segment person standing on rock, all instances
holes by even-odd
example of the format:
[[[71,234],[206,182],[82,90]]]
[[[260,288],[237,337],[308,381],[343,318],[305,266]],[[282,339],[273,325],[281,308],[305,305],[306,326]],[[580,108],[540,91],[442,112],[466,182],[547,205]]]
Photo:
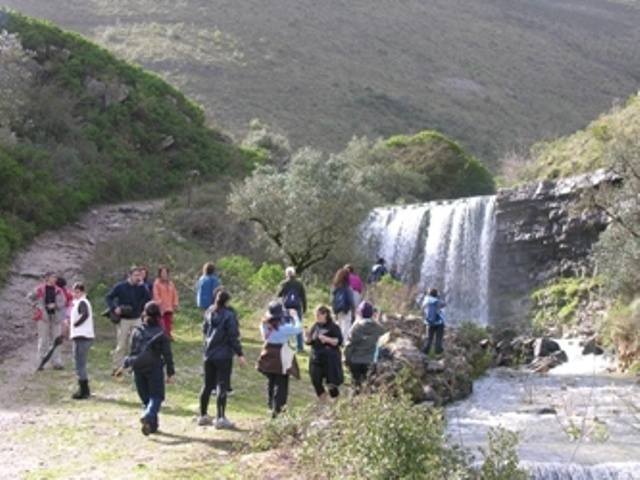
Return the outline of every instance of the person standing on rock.
[[[105,300],[109,309],[116,315],[120,317],[120,321],[117,325],[116,330],[117,345],[113,355],[113,369],[112,374],[114,374],[121,366],[130,342],[130,338],[134,328],[141,325],[141,318],[144,306],[147,302],[151,301],[151,295],[142,282],[142,275],[139,267],[133,267],[129,270],[127,279],[116,284],[109,292],[106,296]]]
[[[55,340],[62,335],[62,323],[64,319],[65,312],[65,308],[67,301],[65,294],[56,284],[57,276],[54,272],[47,272],[43,283],[27,295],[28,300],[30,301],[34,310],[34,318],[37,323],[38,345],[37,344],[38,360],[40,360],[54,344]],[[53,368],[62,371],[63,367],[60,348],[55,348],[52,356]]]
[[[431,288],[421,303],[421,309],[424,314],[424,322],[427,328],[427,340],[422,352],[429,357],[432,344],[435,338],[435,354],[440,356],[443,352],[443,345],[442,347],[445,325],[445,319],[442,310],[444,304],[439,298],[439,294],[437,289]]]
[[[362,281],[355,271],[354,267],[350,264],[346,264],[344,267],[348,272],[348,276],[349,284],[352,290],[353,302],[355,306],[359,305],[361,301],[362,297],[363,289],[363,285]]]
[[[354,319],[356,306],[353,299],[353,291],[349,282],[349,274],[348,270],[344,268],[340,268],[335,274],[332,283],[332,288],[331,292],[332,298],[332,307],[336,322],[339,326],[341,330],[343,339],[346,339]]]
[[[79,390],[71,396],[74,399],[86,399],[90,397],[90,392],[87,367],[88,353],[95,337],[94,330],[94,324],[92,308],[90,303],[86,296],[85,287],[82,283],[76,282],[72,288],[73,300],[70,312],[70,337],[72,341],[72,353],[77,376],[78,378]]]
[[[173,281],[169,277],[169,269],[165,266],[161,266],[158,271],[158,276],[155,280],[153,286],[153,300],[159,304],[162,312],[162,319],[161,323],[169,339],[173,341],[172,331],[173,321],[173,314],[179,305],[179,298],[177,289]]]

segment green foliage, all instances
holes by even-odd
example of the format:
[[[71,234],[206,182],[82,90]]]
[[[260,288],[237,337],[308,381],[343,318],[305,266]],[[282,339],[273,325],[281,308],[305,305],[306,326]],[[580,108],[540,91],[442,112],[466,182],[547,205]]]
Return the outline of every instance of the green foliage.
[[[410,137],[404,135],[392,137],[385,142],[386,146],[392,150],[395,160],[412,172],[423,177],[426,181],[421,191],[415,193],[418,199],[425,201],[488,194],[495,192],[495,185],[492,175],[481,163],[474,159],[457,143],[434,131],[424,131]]]
[[[492,365],[493,360],[491,350],[481,347],[481,342],[490,337],[486,329],[473,322],[464,322],[455,331],[456,344],[460,346],[465,352],[465,356],[472,368],[472,378],[478,378],[485,374]]]
[[[573,325],[579,312],[579,307],[585,304],[591,297],[597,293],[601,287],[601,279],[597,277],[587,277],[583,278],[561,278],[532,292],[532,309],[535,313],[533,324],[534,328],[543,331],[548,328],[556,329]]]
[[[339,472],[340,478],[355,479],[386,479],[390,478],[407,479],[467,478],[469,471],[465,463],[466,457],[459,449],[445,446],[444,422],[440,411],[413,405],[409,400],[383,395],[358,397],[338,404],[333,409],[329,409],[316,415],[304,439],[300,461],[311,475],[326,472]]]
[[[417,287],[400,281],[395,280],[389,275],[384,275],[380,281],[369,286],[367,292],[367,297],[378,308],[380,312],[391,313],[406,312],[411,311],[416,309],[415,299],[418,292]]]
[[[284,279],[284,271],[281,265],[263,263],[259,269],[254,273],[250,280],[250,285],[251,289],[256,291],[271,292],[271,294],[275,294],[281,281]]]
[[[6,264],[17,245],[15,239],[26,241],[45,229],[60,226],[93,203],[155,196],[182,188],[187,173],[197,169],[205,179],[227,171],[247,172],[252,168],[254,158],[230,147],[222,137],[205,126],[203,111],[158,77],[120,60],[76,34],[67,33],[50,24],[3,10],[0,16],[0,28],[10,32],[1,37],[4,46],[0,60],[3,69],[0,105],[4,143],[0,145],[0,185],[4,193],[0,203],[0,215],[13,221],[4,224],[0,264]],[[37,81],[29,82],[28,71],[38,71]]]
[[[222,279],[225,286],[232,292],[236,293],[247,290],[252,278],[256,272],[256,268],[252,262],[248,258],[238,255],[231,255],[219,259],[216,263],[216,267],[219,274]]]
[[[528,477],[527,472],[520,468],[517,455],[518,433],[500,427],[490,429],[488,433],[488,447],[479,449],[484,457],[480,471],[480,477],[483,480],[526,480]]]

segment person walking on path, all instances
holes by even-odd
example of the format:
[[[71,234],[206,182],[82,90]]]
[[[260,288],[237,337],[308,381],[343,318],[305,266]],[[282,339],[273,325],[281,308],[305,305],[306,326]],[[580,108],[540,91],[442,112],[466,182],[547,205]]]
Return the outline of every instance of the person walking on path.
[[[128,347],[130,342],[131,335],[134,329],[141,324],[141,319],[144,306],[151,300],[151,296],[148,290],[142,283],[142,275],[139,267],[133,267],[129,270],[127,279],[116,284],[112,288],[105,297],[106,304],[111,311],[121,319],[116,326],[116,337],[117,341],[116,348],[113,354],[112,363],[113,369],[112,374],[116,372],[121,366]]]
[[[347,269],[341,268],[335,273],[332,283],[332,304],[333,312],[336,318],[336,322],[340,327],[343,339],[347,338],[350,329],[353,321],[356,306],[353,299],[353,292],[349,283],[349,273]]]
[[[309,374],[316,394],[321,404],[327,403],[328,398],[337,399],[339,395],[339,387],[344,381],[340,348],[343,343],[343,337],[339,326],[333,321],[330,309],[324,305],[319,305],[315,311],[316,322],[309,331],[305,329],[306,342],[311,346],[309,365]]]
[[[162,314],[161,324],[170,340],[173,340],[172,329],[173,331],[173,313],[178,309],[179,303],[179,297],[177,289],[174,283],[169,277],[169,269],[165,266],[161,266],[158,270],[158,276],[155,280],[153,286],[153,298],[155,302],[159,304]]]
[[[34,318],[37,323],[37,332],[38,338],[37,351],[39,362],[44,356],[53,346],[56,339],[62,335],[62,323],[64,319],[67,299],[63,291],[56,285],[57,275],[53,272],[47,272],[43,282],[26,296],[34,309]],[[53,368],[62,371],[63,367],[60,348],[55,348],[52,356]]]
[[[424,314],[424,322],[427,328],[427,338],[426,343],[423,349],[423,353],[428,356],[430,352],[432,344],[435,338],[435,354],[440,356],[443,352],[443,340],[445,325],[445,319],[442,310],[444,304],[439,298],[439,294],[437,289],[431,288],[421,303],[421,309]]]
[[[199,278],[196,284],[196,304],[198,308],[205,311],[214,303],[214,290],[220,286],[219,278],[215,274],[215,264],[208,262],[203,265],[202,274]]]
[[[302,326],[297,311],[293,309],[288,310],[293,321],[287,323],[284,306],[279,301],[272,301],[269,306],[261,325],[261,333],[264,344],[257,363],[256,368],[267,377],[267,392],[268,404],[272,418],[276,418],[281,412],[287,403],[289,387],[289,377],[293,376],[299,380],[300,374],[296,358],[294,353],[288,344],[288,338],[302,333]]]
[[[282,302],[285,309],[294,309],[296,312],[301,322],[307,309],[306,291],[302,282],[296,278],[296,272],[294,267],[290,266],[285,269],[286,279],[280,285],[277,297],[282,299]],[[298,352],[302,352],[304,348],[303,334],[299,333],[296,337],[296,346]]]
[[[348,271],[349,275],[348,278],[350,286],[352,290],[353,300],[354,305],[359,305],[361,301],[363,289],[363,285],[362,281],[355,271],[354,267],[350,264],[347,264],[343,267]]]
[[[351,373],[353,392],[357,394],[360,390],[362,383],[366,378],[370,369],[373,364],[379,338],[385,331],[384,327],[375,321],[374,316],[374,307],[369,301],[364,301],[359,304],[357,311],[358,316],[349,333],[345,348],[345,361]]]
[[[124,368],[132,368],[134,381],[138,395],[142,403],[143,413],[140,419],[142,433],[146,436],[152,433],[157,433],[159,428],[159,413],[162,403],[165,399],[165,366],[166,368],[166,383],[172,383],[175,377],[175,370],[170,342],[161,325],[161,313],[160,306],[152,300],[144,305],[143,323],[135,328],[131,339],[129,356],[124,359]]]
[[[214,425],[217,429],[234,428],[234,424],[226,418],[226,407],[234,354],[238,356],[238,361],[242,367],[246,367],[247,363],[245,359],[240,341],[237,316],[234,310],[230,305],[231,295],[225,290],[219,290],[217,294],[213,305],[205,312],[203,325],[204,341],[204,383],[199,396],[200,410],[198,420],[198,426]],[[211,394],[214,388],[216,389],[216,420],[211,419],[207,414]]]
[[[79,390],[72,395],[72,399],[86,399],[90,397],[90,392],[87,367],[89,350],[95,338],[92,307],[86,296],[85,288],[84,284],[78,282],[73,285],[72,290],[73,300],[70,313],[70,338],[72,342],[72,352],[76,373],[78,378]]]

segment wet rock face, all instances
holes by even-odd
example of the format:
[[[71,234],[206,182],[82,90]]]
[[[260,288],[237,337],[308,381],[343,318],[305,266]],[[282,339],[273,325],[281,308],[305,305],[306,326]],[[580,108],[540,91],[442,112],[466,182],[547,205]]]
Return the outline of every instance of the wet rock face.
[[[588,257],[595,242],[609,224],[605,214],[580,206],[581,195],[587,190],[597,188],[602,182],[614,182],[618,180],[603,170],[558,181],[545,181],[499,192],[496,201],[496,226],[491,263],[490,280],[492,303],[490,317],[499,324],[521,324],[529,308],[529,294],[535,288],[554,278],[585,275],[591,273]]]

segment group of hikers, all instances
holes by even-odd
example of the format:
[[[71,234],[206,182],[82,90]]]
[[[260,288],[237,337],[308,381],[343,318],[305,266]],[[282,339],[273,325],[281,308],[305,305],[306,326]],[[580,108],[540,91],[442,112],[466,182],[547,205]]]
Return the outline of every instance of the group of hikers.
[[[343,363],[350,370],[352,391],[357,395],[379,354],[379,339],[385,330],[378,320],[378,312],[371,302],[362,299],[364,285],[351,264],[336,270],[332,281],[331,306],[321,304],[314,309],[314,324],[309,329],[302,326],[307,307],[306,290],[293,267],[286,267],[284,281],[280,284],[275,299],[269,303],[260,323],[263,345],[255,366],[266,378],[268,408],[273,419],[287,407],[290,376],[301,378],[295,354],[309,348],[309,377],[319,402],[324,403],[339,397],[339,388],[344,382]],[[116,325],[116,345],[112,358],[112,375],[120,376],[125,369],[131,369],[135,386],[144,409],[140,418],[142,434],[147,435],[159,431],[158,413],[165,398],[165,384],[174,381],[175,371],[171,344],[173,340],[173,314],[179,306],[179,295],[166,266],[161,266],[154,281],[148,280],[148,271],[143,267],[130,267],[126,279],[115,284],[105,297],[107,308],[103,313]],[[242,368],[248,366],[243,351],[237,314],[231,304],[232,295],[220,282],[213,263],[206,263],[195,286],[197,307],[202,310],[203,358],[203,383],[199,396],[198,426],[212,425],[220,429],[235,427],[226,417],[227,397],[234,392],[230,383],[234,356]],[[38,349],[39,371],[51,358],[54,370],[63,368],[60,350],[55,348],[62,340],[64,328],[72,343],[72,353],[79,388],[72,396],[73,400],[90,398],[87,367],[88,353],[95,336],[93,311],[82,282],[74,283],[69,292],[63,279],[48,271],[43,283],[28,295],[38,326]],[[428,330],[424,352],[428,355],[434,339],[436,354],[442,353],[442,339],[444,328],[443,306],[435,289],[431,289],[421,302]],[[380,259],[372,268],[367,281],[374,284],[387,272],[379,272]],[[216,417],[208,415],[210,399],[216,395]]]

